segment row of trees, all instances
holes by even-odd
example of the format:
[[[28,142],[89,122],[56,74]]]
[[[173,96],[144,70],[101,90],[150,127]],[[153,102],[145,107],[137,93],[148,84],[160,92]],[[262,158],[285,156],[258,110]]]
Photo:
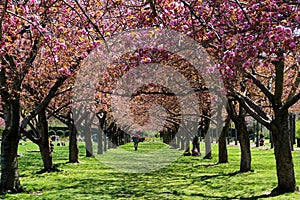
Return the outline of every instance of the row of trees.
[[[75,79],[82,62],[96,46],[104,46],[107,38],[123,31],[150,27],[171,29],[189,36],[204,47],[216,64],[211,70],[220,71],[227,95],[217,97],[227,105],[227,113],[237,126],[242,152],[241,171],[249,171],[251,167],[251,160],[249,140],[245,125],[245,114],[249,114],[272,132],[277,170],[278,184],[277,189],[281,191],[294,191],[296,186],[288,127],[288,111],[300,99],[299,86],[299,14],[298,1],[277,1],[273,0],[257,1],[253,0],[245,2],[237,0],[213,1],[186,1],[182,0],[170,1],[151,0],[141,1],[117,1],[113,0],[99,1],[59,0],[39,1],[35,0],[17,1],[0,1],[0,56],[1,60],[0,71],[0,116],[5,122],[5,128],[2,136],[1,155],[1,188],[5,191],[22,191],[18,175],[17,147],[21,134],[25,135],[39,146],[46,171],[55,170],[49,149],[47,118],[56,117],[68,125],[70,131],[70,161],[77,161],[76,138],[76,124],[90,123],[87,119],[94,113],[100,127],[104,128],[103,115],[109,124],[114,121],[111,108],[112,91],[116,85],[115,81],[131,68],[140,63],[156,62],[171,66],[186,78],[195,92],[201,109],[197,111],[201,117],[200,123],[196,120],[202,132],[207,132],[213,115],[222,116],[212,112],[209,91],[201,79],[201,74],[194,73],[196,69],[169,52],[165,52],[157,47],[158,51],[143,49],[136,52],[122,55],[120,64],[112,65],[108,70],[108,77],[103,76],[105,85],[95,86],[97,91],[94,100],[96,107],[82,109],[94,112],[80,112],[81,106],[77,106],[78,114],[70,107],[78,102],[72,102],[70,93],[73,87]],[[157,97],[155,103],[164,107],[167,111],[167,128],[177,130],[180,123],[180,104],[173,106],[164,100],[176,101],[172,92],[162,86],[154,84],[138,90],[133,94],[134,100],[131,106],[131,112],[143,116],[142,108],[149,108],[149,102],[153,102],[154,98],[145,96],[154,93],[165,96]],[[221,135],[219,144],[224,146],[223,140],[226,128]],[[147,121],[147,116],[144,121],[135,121],[141,125]],[[182,107],[187,111],[194,109]],[[222,123],[218,126],[221,133]],[[129,127],[117,127],[123,130]]]

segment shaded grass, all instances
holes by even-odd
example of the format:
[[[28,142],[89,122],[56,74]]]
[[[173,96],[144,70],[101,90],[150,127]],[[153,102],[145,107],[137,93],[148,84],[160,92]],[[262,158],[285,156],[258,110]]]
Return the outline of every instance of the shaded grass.
[[[101,163],[95,158],[84,158],[85,150],[83,144],[80,142],[80,159],[81,163],[77,164],[67,163],[68,153],[68,147],[59,147],[55,146],[55,151],[53,154],[54,163],[63,171],[59,172],[39,174],[35,173],[42,168],[42,163],[38,152],[25,152],[26,149],[33,150],[38,148],[30,142],[21,144],[19,150],[24,156],[19,157],[19,170],[21,182],[27,193],[17,194],[9,194],[5,195],[5,199],[264,199],[268,197],[265,194],[270,192],[276,185],[277,180],[276,176],[274,155],[272,150],[263,150],[252,148],[252,165],[254,172],[238,174],[240,150],[234,146],[229,146],[229,164],[217,164],[217,146],[213,145],[213,160],[203,160],[198,157],[186,157],[182,156],[170,165],[161,168],[157,171],[152,171],[145,173],[126,173],[118,171]],[[166,146],[161,143],[152,143],[140,143],[138,152],[134,152],[132,143],[119,148],[125,150],[131,154],[139,156],[148,153],[155,152],[157,148],[162,148]],[[296,177],[298,183],[300,183],[300,151],[293,152]],[[300,199],[299,193],[288,193],[279,196],[268,198],[273,199]],[[103,155],[104,156],[110,155],[112,162],[119,158],[116,155],[116,148]],[[179,151],[170,149],[169,153]]]

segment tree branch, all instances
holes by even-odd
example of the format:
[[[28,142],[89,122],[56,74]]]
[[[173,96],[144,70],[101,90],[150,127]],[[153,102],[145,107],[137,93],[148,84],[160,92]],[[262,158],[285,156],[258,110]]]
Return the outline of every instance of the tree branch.
[[[271,103],[274,104],[274,96],[270,91],[269,89],[265,87],[266,86],[254,76],[250,73],[246,72],[246,77],[250,78],[253,82],[266,96]]]
[[[288,109],[297,102],[300,98],[300,91],[298,94],[290,98],[280,109],[280,111],[284,111],[284,110]]]
[[[270,124],[271,120],[261,109],[260,107],[255,104],[252,100],[245,96],[236,92],[234,93],[229,94],[229,96],[231,96],[237,100],[243,107],[248,114],[249,114],[258,121],[262,124],[268,128],[270,128]]]
[[[23,120],[20,127],[21,131],[25,128],[31,119],[32,119],[38,114],[42,111],[45,110],[52,99],[55,95],[55,94],[58,89],[64,82],[67,78],[68,77],[60,77],[62,78],[58,78],[55,83],[50,90],[48,94],[41,103],[37,105],[35,109],[30,112]]]

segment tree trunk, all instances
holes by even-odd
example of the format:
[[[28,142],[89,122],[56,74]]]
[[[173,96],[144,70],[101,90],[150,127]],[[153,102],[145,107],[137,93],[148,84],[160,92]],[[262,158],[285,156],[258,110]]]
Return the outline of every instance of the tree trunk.
[[[282,192],[296,191],[296,184],[294,172],[294,168],[292,156],[291,151],[290,137],[288,129],[288,113],[287,111],[283,113],[275,113],[275,120],[272,121],[271,126],[274,144],[274,150],[276,162],[276,166],[278,182],[278,186],[275,190]]]
[[[55,168],[52,161],[52,157],[51,152],[49,146],[49,142],[44,142],[46,141],[39,143],[39,147],[43,163],[44,167],[44,170],[41,171],[46,172],[50,172],[55,171]]]
[[[270,137],[271,149],[273,149],[274,148],[273,135],[271,130],[270,133]]]
[[[235,136],[234,137],[235,145],[238,145],[238,137],[237,128],[235,128],[234,131]]]
[[[295,143],[295,115],[291,113],[289,115],[289,129],[291,144],[291,151],[294,151],[294,146],[293,146]]]
[[[251,159],[250,142],[249,135],[247,129],[244,116],[240,116],[238,117],[238,121],[235,125],[237,128],[237,134],[239,135],[240,139],[241,158],[240,163],[240,172],[246,172],[251,171]]]
[[[204,139],[205,141],[205,155],[203,159],[212,159],[211,148],[211,144],[210,133],[207,132]]]
[[[236,107],[232,101],[228,101],[227,111],[235,125],[236,131],[236,137],[239,136],[240,145],[241,153],[240,168],[240,172],[246,172],[251,171],[251,156],[250,145],[249,132],[248,134],[245,118],[245,110],[239,104],[239,113],[236,112]]]
[[[78,156],[79,151],[78,148],[77,134],[77,130],[74,124],[70,123],[72,124],[69,124],[69,129],[70,133],[69,140],[69,162],[72,163],[79,163]]]
[[[86,157],[93,157],[93,149],[91,137],[91,133],[89,132],[87,133],[85,133],[85,139],[86,153]]]
[[[103,137],[104,135],[103,142],[103,151],[106,152],[107,150],[107,136],[103,130],[104,134]]]
[[[100,127],[99,129],[99,133],[97,138],[98,148],[97,154],[103,154],[103,131]]]
[[[255,128],[256,136],[256,147],[259,147],[259,125],[257,121],[256,123],[256,130]]]
[[[53,164],[52,157],[52,153],[50,149],[49,139],[48,128],[48,124],[45,111],[42,111],[38,116],[38,128],[41,137],[38,143],[42,158],[44,167],[44,171],[48,172],[55,171],[55,168]]]
[[[220,135],[219,138],[218,147],[219,145],[219,163],[228,163],[228,157],[226,141],[226,137],[228,136],[230,123],[230,119],[231,118],[227,117],[224,127],[223,127]]]
[[[181,150],[185,150],[185,145],[184,136],[181,136],[180,141],[181,145],[180,148]]]
[[[5,122],[5,129],[2,134],[1,155],[1,191],[6,192],[21,192],[22,190],[18,174],[18,165],[17,152],[20,135],[19,134],[20,112],[20,105],[19,100],[15,100],[10,103],[10,105],[3,105],[4,116]]]
[[[185,144],[185,150],[191,151],[190,150],[190,140],[186,135],[184,140]]]

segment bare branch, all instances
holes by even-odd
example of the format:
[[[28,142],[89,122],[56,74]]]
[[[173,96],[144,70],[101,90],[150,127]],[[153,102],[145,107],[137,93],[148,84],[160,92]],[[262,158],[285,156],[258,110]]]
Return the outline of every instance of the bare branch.
[[[246,72],[246,76],[251,79],[256,86],[263,92],[271,103],[274,104],[274,96],[269,89],[265,87],[265,85],[254,76],[250,73]]]
[[[230,96],[237,100],[245,110],[245,111],[262,124],[268,128],[270,128],[271,119],[263,112],[261,108],[254,103],[251,99],[237,92],[235,92],[228,95]]]
[[[300,98],[300,91],[298,94],[290,98],[280,109],[280,111],[284,111],[284,110],[288,109],[297,102]]]

